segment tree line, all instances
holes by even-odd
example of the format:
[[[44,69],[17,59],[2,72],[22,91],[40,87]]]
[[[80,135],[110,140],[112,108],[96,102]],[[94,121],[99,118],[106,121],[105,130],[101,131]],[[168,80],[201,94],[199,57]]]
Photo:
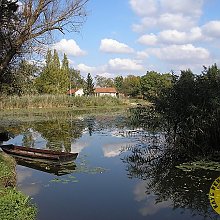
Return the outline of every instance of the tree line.
[[[99,75],[96,75],[93,79],[90,73],[87,74],[87,77],[83,78],[79,70],[70,67],[67,55],[64,53],[61,62],[57,50],[48,50],[46,54],[44,64],[40,64],[32,61],[22,60],[17,67],[17,69],[13,71],[13,76],[11,81],[1,81],[0,92],[7,95],[13,94],[21,95],[30,94],[66,94],[69,89],[83,88],[86,95],[93,95],[95,87],[112,87],[116,88],[117,92],[129,97],[136,97],[140,98],[143,97],[147,99],[152,99],[152,97],[157,96],[160,89],[171,86],[171,74],[161,74],[154,71],[149,71],[143,76],[127,75],[129,76],[117,76],[114,78],[110,78]]]

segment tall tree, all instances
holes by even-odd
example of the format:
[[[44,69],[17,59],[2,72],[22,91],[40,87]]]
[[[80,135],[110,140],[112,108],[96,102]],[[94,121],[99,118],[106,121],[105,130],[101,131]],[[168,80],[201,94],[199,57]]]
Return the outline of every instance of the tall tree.
[[[69,74],[68,60],[66,55],[64,55],[64,58],[62,63],[62,67],[60,67],[60,62],[58,54],[56,50],[55,49],[53,54],[52,56],[51,51],[48,50],[46,57],[46,64],[42,72],[38,78],[36,80],[36,86],[38,90],[40,93],[57,94],[65,94],[69,87],[69,81],[70,83],[68,72]]]
[[[166,88],[171,86],[172,79],[172,75],[170,74],[161,74],[157,72],[153,71],[150,71],[145,74],[145,75],[141,77],[141,92],[145,99],[149,99],[150,101],[154,101],[155,98],[157,98],[161,91]]]
[[[62,92],[66,92],[70,86],[71,83],[70,78],[69,62],[66,54],[64,52],[64,56],[62,62],[62,66],[61,68],[59,80],[60,80],[60,84]]]
[[[123,77],[121,76],[116,76],[114,80],[114,85],[117,91],[117,92],[122,93],[123,93]]]
[[[83,88],[85,83],[85,81],[81,75],[79,70],[76,70],[72,68],[70,68],[69,71],[71,84],[71,88]]]
[[[10,0],[2,0],[0,8],[1,13],[0,22],[0,51],[0,75],[4,74],[7,68],[16,56],[29,52],[39,52],[44,44],[48,41],[50,35],[56,30],[63,32],[64,30],[74,31],[78,31],[86,16],[85,9],[85,5],[89,0],[64,0],[60,1],[54,0],[37,0],[33,2],[33,0],[22,0],[22,6],[18,8],[17,0],[14,2]]]
[[[123,85],[123,92],[126,96],[137,97],[139,94],[140,96],[140,78],[139,76],[129,75],[128,76],[124,78]]]
[[[93,95],[94,95],[94,85],[93,80],[90,73],[88,73],[84,88],[84,94],[88,96]]]

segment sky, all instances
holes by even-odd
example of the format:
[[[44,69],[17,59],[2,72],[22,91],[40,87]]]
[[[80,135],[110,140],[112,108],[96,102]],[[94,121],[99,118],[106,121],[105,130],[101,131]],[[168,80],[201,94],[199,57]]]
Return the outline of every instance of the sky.
[[[130,74],[138,76],[142,76],[148,71],[157,71],[161,73],[165,73],[173,71],[177,74],[181,71],[189,68],[196,74],[200,74],[204,65],[209,66],[215,63],[220,64],[220,15],[219,11],[220,5],[220,0],[110,0],[89,0],[86,8],[88,15],[85,22],[81,28],[79,33],[67,33],[57,35],[55,44],[52,47],[58,50],[60,54],[67,53],[71,67],[79,70],[84,77],[89,73],[93,76],[99,75],[107,77],[126,76]]]

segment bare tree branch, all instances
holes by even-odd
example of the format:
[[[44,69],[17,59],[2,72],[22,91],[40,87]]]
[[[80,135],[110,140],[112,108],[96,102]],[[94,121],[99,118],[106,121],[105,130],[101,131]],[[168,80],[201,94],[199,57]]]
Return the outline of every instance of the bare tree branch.
[[[23,0],[22,4],[14,14],[15,15],[5,20],[1,18],[0,24],[1,28],[0,32],[0,36],[2,45],[0,45],[0,74],[2,74],[10,64],[10,63],[15,57],[23,52],[31,52],[36,51],[36,43],[40,46],[45,43],[40,39],[44,39],[48,34],[52,34],[55,29],[63,33],[65,30],[77,32],[85,20],[86,16],[85,6],[88,0],[61,0],[63,1],[55,0]],[[8,2],[11,0],[3,0]],[[25,50],[22,48],[26,48]]]

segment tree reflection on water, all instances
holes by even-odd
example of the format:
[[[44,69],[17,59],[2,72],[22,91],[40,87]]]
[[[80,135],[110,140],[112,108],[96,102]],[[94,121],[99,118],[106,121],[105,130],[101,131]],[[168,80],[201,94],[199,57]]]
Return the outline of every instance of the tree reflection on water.
[[[138,178],[144,181],[146,194],[151,194],[155,196],[155,205],[166,201],[170,201],[174,209],[179,208],[190,210],[192,216],[197,215],[213,219],[217,219],[219,216],[214,211],[210,205],[208,194],[213,181],[219,176],[218,172],[205,169],[195,169],[187,172],[177,168],[176,166],[188,161],[189,161],[189,157],[184,157],[179,147],[172,147],[177,143],[171,138],[177,138],[168,135],[171,134],[163,130],[163,132],[159,132],[158,126],[150,127],[152,121],[148,123],[147,122],[144,117],[144,113],[139,108],[138,112],[138,116],[132,115],[131,119],[134,121],[134,126],[138,126],[143,125],[143,128],[151,131],[151,137],[154,139],[158,139],[158,144],[152,144],[146,137],[144,142],[142,137],[141,142],[129,150],[131,151],[125,155],[121,160],[126,164],[126,168],[129,178]],[[149,119],[150,115],[149,114],[145,116]],[[152,149],[158,149],[153,153]],[[161,140],[165,141],[161,145]]]

